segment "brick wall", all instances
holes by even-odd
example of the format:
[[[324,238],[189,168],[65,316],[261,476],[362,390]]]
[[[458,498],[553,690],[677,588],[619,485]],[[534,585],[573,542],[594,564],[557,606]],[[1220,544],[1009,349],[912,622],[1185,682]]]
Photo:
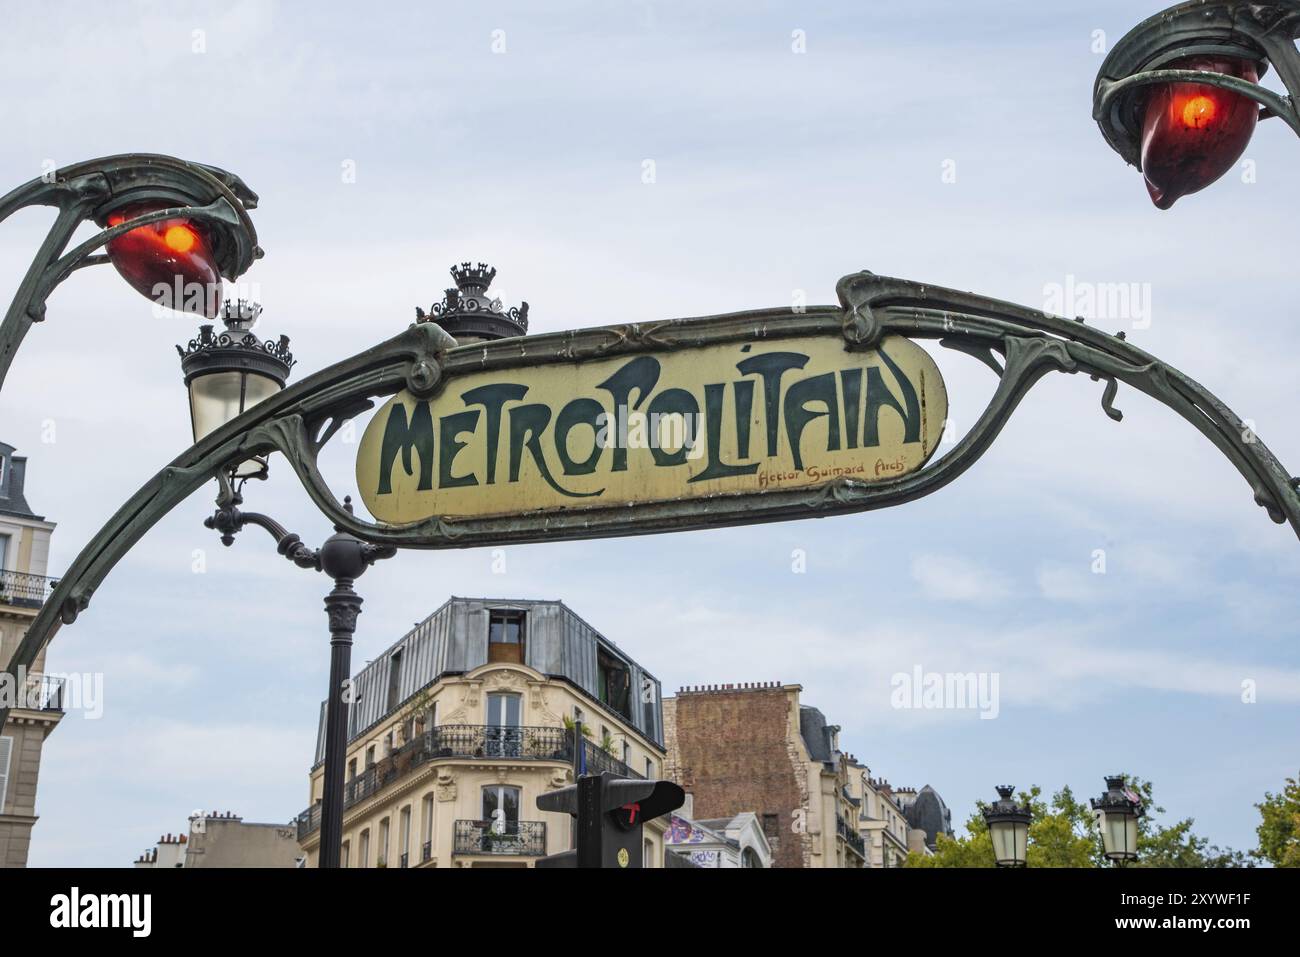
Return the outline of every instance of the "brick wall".
[[[668,768],[674,779],[693,795],[693,816],[697,819],[725,818],[749,810],[760,816],[773,851],[773,866],[800,867],[807,865],[808,837],[796,828],[796,810],[805,809],[799,817],[805,821],[808,796],[807,769],[798,758],[798,747],[790,738],[790,729],[797,726],[799,687],[770,683],[681,689],[676,697],[664,700]],[[775,822],[763,815],[776,815]]]

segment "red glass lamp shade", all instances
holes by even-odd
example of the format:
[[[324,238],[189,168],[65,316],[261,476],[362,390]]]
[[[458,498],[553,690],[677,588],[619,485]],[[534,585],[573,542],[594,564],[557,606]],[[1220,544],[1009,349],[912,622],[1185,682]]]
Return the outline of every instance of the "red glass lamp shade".
[[[180,311],[198,313],[211,318],[217,316],[222,298],[221,278],[207,232],[201,225],[181,218],[159,221],[133,229],[111,240],[106,247],[108,257],[119,273],[133,288],[160,305]],[[105,225],[115,226],[146,213],[165,208],[165,204],[126,206],[108,215]]]
[[[1194,83],[1171,83],[1153,86],[1146,103],[1141,148],[1141,166],[1150,196],[1158,209],[1169,209],[1180,197],[1203,189],[1230,170],[1243,153],[1258,121],[1259,107],[1252,99],[1218,87]],[[1248,60],[1223,56],[1195,56],[1171,62],[1165,68],[1217,72],[1255,83],[1259,78],[1256,64]]]

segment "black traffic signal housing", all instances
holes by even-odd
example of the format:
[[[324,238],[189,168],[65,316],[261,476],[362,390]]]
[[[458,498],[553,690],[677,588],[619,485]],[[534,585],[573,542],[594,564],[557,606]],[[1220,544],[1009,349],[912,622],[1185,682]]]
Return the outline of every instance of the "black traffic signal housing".
[[[598,775],[582,775],[574,785],[538,796],[536,802],[539,810],[569,813],[575,817],[576,849],[537,860],[536,867],[625,868],[643,868],[643,824],[683,806],[685,796],[683,790],[673,782],[623,778],[606,772]]]

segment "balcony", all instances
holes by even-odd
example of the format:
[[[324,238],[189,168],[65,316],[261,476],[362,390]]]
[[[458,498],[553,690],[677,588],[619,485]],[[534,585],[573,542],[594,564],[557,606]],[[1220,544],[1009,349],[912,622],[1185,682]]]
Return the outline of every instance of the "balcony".
[[[528,727],[441,725],[421,734],[347,782],[344,789],[344,809],[351,808],[427,762],[441,759],[524,760],[554,761],[572,764],[573,756],[571,732],[562,727]],[[624,777],[645,778],[590,741],[583,740],[587,774],[607,772]],[[295,820],[299,842],[320,828],[320,804],[299,814]]]
[[[865,841],[843,818],[837,815],[837,833],[855,853],[864,860],[866,859]]]
[[[0,605],[39,609],[57,584],[59,580],[37,575],[5,570],[0,572]]]
[[[53,677],[38,673],[30,673],[26,675],[24,683],[15,703],[15,707],[29,711],[46,712],[62,712],[64,708],[64,692],[66,681],[63,677]]]
[[[456,820],[454,824],[454,853],[472,855],[541,856],[546,855],[546,826],[544,822],[522,821],[506,822],[501,833],[493,832],[493,821]]]
[[[644,779],[644,775],[633,770],[623,762],[590,741],[584,741],[584,746],[586,762],[586,774],[597,774],[608,772],[617,776]]]
[[[442,725],[421,734],[344,784],[344,810],[354,806],[427,762],[449,758],[493,760],[535,760],[555,761],[571,764],[573,752],[570,732],[562,727],[526,727]],[[296,820],[299,841],[320,827],[320,804],[299,815]]]

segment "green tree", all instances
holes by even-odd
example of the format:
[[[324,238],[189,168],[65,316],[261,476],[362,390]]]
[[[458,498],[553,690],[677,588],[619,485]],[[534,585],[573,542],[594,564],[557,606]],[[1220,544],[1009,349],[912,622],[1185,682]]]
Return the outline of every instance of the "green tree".
[[[1075,868],[1109,866],[1097,823],[1089,803],[1076,800],[1068,786],[1054,793],[1049,801],[1042,798],[1041,789],[1036,786],[1018,795],[1018,803],[1029,806],[1033,814],[1027,845],[1027,866],[1040,868],[1063,867]],[[1139,819],[1138,867],[1228,867],[1251,866],[1244,853],[1217,848],[1191,830],[1195,821],[1189,818],[1165,827],[1155,819],[1166,811],[1154,803],[1152,783],[1130,776],[1130,785],[1141,798],[1147,813]],[[981,801],[965,825],[965,835],[950,838],[939,835],[933,856],[908,855],[906,867],[995,867],[991,839],[982,813],[987,805]],[[1291,846],[1300,866],[1300,803],[1291,804]],[[1292,802],[1300,802],[1300,790],[1289,780]]]
[[[1031,808],[1034,816],[1029,829],[1027,852],[1028,867],[1091,867],[1092,842],[1087,829],[1092,826],[1081,805],[1075,802],[1068,787],[1054,794],[1050,802],[1043,801],[1040,787],[1034,786],[1028,791],[1019,793],[1018,802]],[[979,801],[976,812],[965,823],[965,836],[951,838],[939,835],[934,856],[910,854],[905,862],[907,867],[995,867],[991,838],[983,814],[986,804]]]
[[[1259,844],[1252,856],[1270,863],[1277,867],[1300,867],[1300,785],[1296,778],[1287,778],[1283,790],[1275,795],[1266,791],[1264,801],[1255,807],[1260,811],[1262,820],[1257,829]]]

